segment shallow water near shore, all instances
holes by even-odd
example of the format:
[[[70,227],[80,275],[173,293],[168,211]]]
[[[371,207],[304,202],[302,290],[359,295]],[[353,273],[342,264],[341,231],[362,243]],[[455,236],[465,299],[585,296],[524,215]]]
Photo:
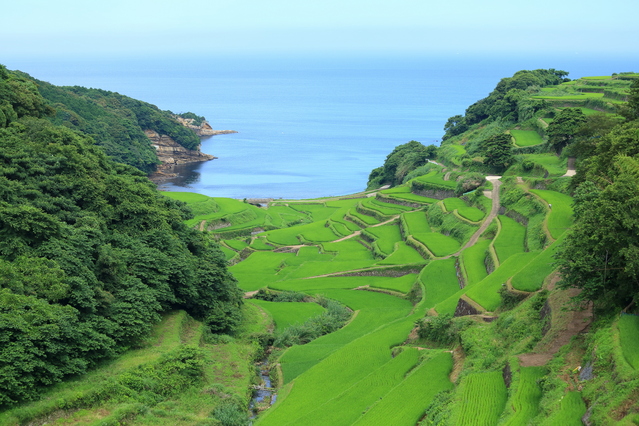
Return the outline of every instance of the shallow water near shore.
[[[203,141],[201,150],[219,158],[212,161],[181,166],[176,171],[180,176],[159,185],[162,190],[196,192],[211,196],[239,198],[311,198],[354,193],[365,189],[368,175],[373,168],[380,166],[395,146],[414,140],[427,144],[439,144],[447,117],[463,113],[470,104],[488,95],[501,78],[510,76],[520,69],[552,68],[568,70],[573,78],[589,75],[604,75],[639,68],[638,60],[625,58],[543,57],[431,55],[422,54],[314,55],[244,56],[238,55],[195,57],[8,59],[3,63],[10,69],[19,69],[39,79],[59,85],[78,85],[115,91],[175,112],[191,111],[206,117],[214,128],[220,130],[238,130],[237,134],[214,136]]]

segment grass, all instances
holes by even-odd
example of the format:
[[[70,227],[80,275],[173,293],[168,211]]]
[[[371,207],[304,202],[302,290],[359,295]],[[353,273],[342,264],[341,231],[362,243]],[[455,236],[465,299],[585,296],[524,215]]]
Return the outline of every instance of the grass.
[[[460,243],[454,238],[435,232],[426,233],[414,234],[413,237],[427,246],[430,251],[437,257],[442,257],[457,252],[461,247]]]
[[[294,324],[300,324],[312,317],[319,315],[325,311],[323,307],[315,303],[293,302],[272,302],[255,299],[250,299],[246,302],[259,306],[271,315],[277,330],[282,330]]]
[[[166,314],[161,322],[154,326],[152,334],[141,349],[131,350],[116,358],[99,366],[87,374],[59,384],[43,392],[40,400],[24,404],[0,414],[0,425],[37,424],[82,425],[87,424],[118,424],[122,421],[143,425],[207,424],[210,414],[223,398],[209,391],[215,384],[230,397],[245,401],[248,397],[248,389],[254,374],[251,362],[256,353],[256,346],[244,338],[250,334],[264,332],[267,324],[254,306],[244,305],[244,322],[235,339],[230,343],[213,345],[201,341],[203,325],[188,317],[183,310]],[[198,345],[203,354],[204,361],[201,381],[194,381],[183,391],[160,400],[151,391],[140,404],[143,395],[112,395],[113,391],[130,380],[135,380],[141,368],[146,369],[153,368],[164,354],[173,353],[187,345]],[[92,392],[97,393],[97,398],[83,402]],[[153,379],[150,377],[146,385],[150,386]]]
[[[551,177],[555,177],[562,176],[566,173],[567,169],[567,160],[559,157],[552,153],[545,153],[543,154],[525,154],[521,156],[526,160],[530,160],[540,165],[546,169]]]
[[[628,362],[635,370],[639,369],[639,316],[631,315],[622,315],[619,319],[618,325],[620,341],[623,355]]]
[[[511,256],[504,262],[491,274],[475,285],[469,287],[466,293],[466,295],[489,311],[497,309],[501,303],[501,298],[498,292],[512,276],[521,270],[537,256],[539,252],[528,252],[524,253],[519,253]],[[437,309],[438,313],[441,310]]]
[[[507,390],[500,370],[493,372],[474,373],[467,376],[462,382],[458,391],[460,398],[459,410],[456,414],[454,424],[458,426],[488,426],[495,425],[505,407],[507,396]]]
[[[423,269],[419,275],[419,279],[424,285],[424,300],[425,307],[430,308],[443,301],[459,291],[460,287],[455,268],[456,259],[451,258],[447,259],[433,260]]]
[[[488,274],[486,269],[485,260],[488,248],[490,244],[490,240],[481,240],[474,245],[464,250],[461,254],[461,261],[468,281],[467,285],[471,285],[479,282],[485,278]]]
[[[431,170],[428,174],[415,178],[416,181],[428,183],[432,183],[455,189],[457,185],[456,181],[445,180],[442,178],[446,175],[436,170]],[[464,148],[458,145],[448,145],[456,148],[458,147],[465,152]]]
[[[509,217],[501,215],[497,217],[500,222],[501,228],[497,236],[494,241],[494,247],[500,262],[501,263],[505,262],[510,256],[523,252],[525,248],[524,246],[526,231],[525,227]]]
[[[511,130],[510,133],[515,139],[515,144],[520,147],[524,147],[537,145],[543,143],[541,136],[536,131],[524,130]]]
[[[508,403],[507,410],[512,410],[512,414],[504,424],[504,426],[515,426],[528,424],[530,420],[536,416],[539,412],[539,404],[542,396],[542,392],[538,382],[538,380],[543,378],[546,373],[544,367],[522,367],[519,372],[519,379],[514,385],[516,386],[515,391]],[[513,388],[511,386],[511,393]]]
[[[573,222],[573,207],[572,209],[573,198],[567,195],[555,191],[545,190],[538,190],[532,189],[531,192],[537,195],[553,207],[549,211],[547,222],[547,227],[552,237],[556,239],[560,237],[566,230],[572,226]]]
[[[392,224],[383,226],[367,228],[367,233],[372,234],[375,238],[375,242],[380,251],[387,256],[391,254],[395,249],[395,244],[403,240],[402,239],[398,225]]]
[[[581,419],[586,412],[586,406],[582,398],[580,392],[573,391],[565,394],[562,399],[560,405],[560,409],[547,418],[541,425],[583,426]]]
[[[438,392],[452,389],[453,385],[448,378],[452,368],[452,355],[443,352],[437,354],[417,367],[403,380],[388,393],[381,398],[353,424],[358,425],[377,425],[404,424],[409,425],[417,424],[424,410],[430,403]]]
[[[396,243],[396,248],[394,252],[384,260],[377,262],[380,265],[396,265],[418,263],[425,263],[426,261],[417,251],[403,242]]]
[[[518,290],[531,292],[541,289],[545,278],[557,268],[554,256],[563,240],[562,237],[542,252],[531,262],[518,273],[513,276],[511,283],[513,288]]]
[[[458,214],[472,222],[479,222],[485,217],[485,213],[479,209],[475,207],[468,206],[462,199],[458,198],[448,198],[443,200],[445,206],[447,211],[457,210]]]
[[[407,230],[408,234],[428,233],[432,231],[427,219],[426,213],[423,211],[418,211],[414,212],[405,213],[402,215],[404,222],[408,228]]]

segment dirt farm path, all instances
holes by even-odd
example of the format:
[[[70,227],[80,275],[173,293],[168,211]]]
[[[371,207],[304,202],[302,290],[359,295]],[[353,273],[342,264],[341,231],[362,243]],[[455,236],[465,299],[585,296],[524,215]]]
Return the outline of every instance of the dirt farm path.
[[[492,200],[491,210],[477,231],[473,234],[469,240],[459,251],[443,258],[459,256],[462,251],[474,245],[482,234],[492,222],[497,215],[500,207],[500,201],[499,190],[501,185],[500,176],[488,176],[485,178],[493,184],[493,188],[490,192],[490,197]]]

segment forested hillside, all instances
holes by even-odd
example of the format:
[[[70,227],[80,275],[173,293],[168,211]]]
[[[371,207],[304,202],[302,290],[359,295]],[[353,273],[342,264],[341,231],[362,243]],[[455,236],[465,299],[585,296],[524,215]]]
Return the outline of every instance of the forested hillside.
[[[86,133],[100,134],[100,121],[119,122],[96,105],[126,104],[131,122],[144,120],[133,101],[91,89],[56,89],[0,67],[0,395],[0,424],[59,424],[336,425],[639,425],[639,348],[639,200],[639,75],[632,73],[569,80],[563,70],[522,71],[500,81],[493,92],[444,124],[446,134],[440,148],[411,141],[395,148],[380,167],[372,171],[366,192],[313,200],[276,200],[263,207],[243,201],[186,193],[159,194],[138,169],[110,160]],[[73,118],[71,103],[88,114],[82,120]]]
[[[170,111],[162,111],[155,106],[114,92],[98,89],[79,87],[62,87],[38,80],[20,72],[12,72],[12,78],[7,80],[7,84],[13,87],[21,84],[20,96],[31,96],[31,101],[23,98],[22,108],[26,107],[25,102],[31,102],[37,92],[42,96],[31,108],[47,109],[50,113],[43,116],[54,124],[77,130],[91,137],[98,145],[103,147],[105,153],[116,161],[133,166],[146,173],[154,171],[159,162],[155,151],[144,131],[152,130],[161,135],[167,135],[180,145],[189,150],[197,150],[201,141],[193,131],[179,123]],[[200,123],[203,118],[191,113],[184,113],[184,118],[196,118]],[[25,90],[28,86],[29,95]],[[10,119],[5,114],[5,120]]]
[[[182,204],[162,196],[142,172],[130,166],[112,161],[90,136],[54,123],[56,115],[66,114],[41,96],[34,81],[0,67],[0,407],[39,397],[43,388],[69,377],[85,373],[101,361],[137,346],[165,311],[181,309],[205,323],[213,332],[228,332],[240,322],[241,295],[217,245],[200,232],[189,228],[183,223],[191,214]]]

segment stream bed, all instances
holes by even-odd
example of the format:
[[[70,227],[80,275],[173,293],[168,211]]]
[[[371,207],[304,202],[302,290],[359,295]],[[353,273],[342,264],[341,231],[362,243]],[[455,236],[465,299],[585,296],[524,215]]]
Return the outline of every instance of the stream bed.
[[[249,410],[251,414],[250,419],[255,419],[260,412],[267,409],[276,402],[277,394],[272,386],[271,380],[269,374],[268,358],[264,358],[260,363],[260,376],[261,380],[259,385],[254,386],[253,396],[249,405]]]

